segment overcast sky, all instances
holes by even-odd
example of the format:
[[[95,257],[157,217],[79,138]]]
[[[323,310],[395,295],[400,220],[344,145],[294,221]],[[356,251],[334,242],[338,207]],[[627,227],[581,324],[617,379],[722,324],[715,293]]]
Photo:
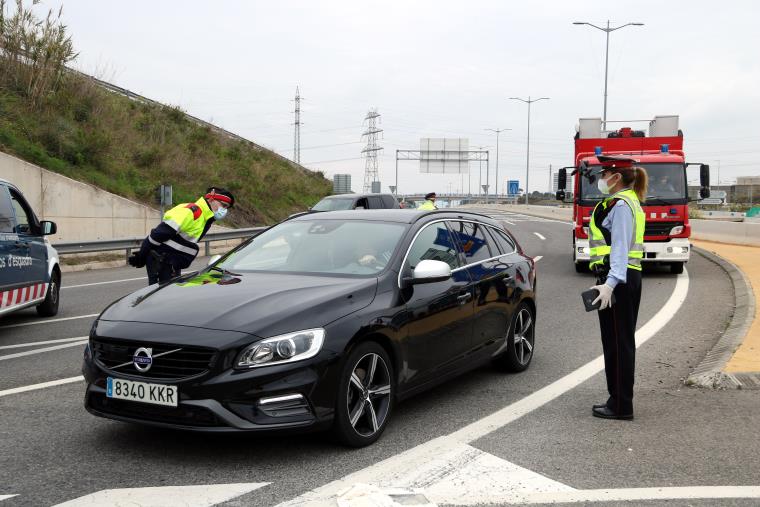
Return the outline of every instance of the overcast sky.
[[[621,24],[637,21],[646,25],[619,30],[610,35],[608,120],[640,120],[663,114],[679,114],[689,161],[709,163],[723,183],[744,175],[759,175],[760,139],[760,4],[752,1],[550,1],[542,2],[409,0],[293,1],[104,1],[65,0],[64,17],[80,53],[74,67],[157,100],[176,106],[292,158],[293,154],[293,99],[297,85],[305,99],[302,106],[301,161],[328,174],[351,173],[355,190],[361,190],[365,163],[361,158],[363,119],[370,108],[378,108],[383,130],[380,175],[384,192],[394,183],[395,149],[417,149],[420,137],[467,137],[471,146],[487,145],[495,158],[496,137],[485,128],[512,128],[500,136],[500,189],[508,178],[525,182],[527,107],[507,97],[551,97],[532,106],[530,190],[548,190],[549,165],[556,167],[572,164],[572,137],[579,117],[602,116],[605,34],[592,28],[571,25],[573,21]],[[459,189],[462,180],[466,192],[468,175],[421,175],[415,162],[399,164],[400,192]],[[477,189],[478,167],[472,163],[472,191]],[[62,3],[45,0],[39,11]],[[696,167],[689,180],[698,178]],[[492,162],[491,189],[495,182]]]

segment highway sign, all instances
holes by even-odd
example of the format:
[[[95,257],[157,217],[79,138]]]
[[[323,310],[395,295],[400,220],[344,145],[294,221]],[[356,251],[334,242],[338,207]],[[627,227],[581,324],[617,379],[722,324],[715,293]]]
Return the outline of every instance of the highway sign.
[[[518,195],[519,193],[519,180],[508,180],[508,195],[513,196]]]

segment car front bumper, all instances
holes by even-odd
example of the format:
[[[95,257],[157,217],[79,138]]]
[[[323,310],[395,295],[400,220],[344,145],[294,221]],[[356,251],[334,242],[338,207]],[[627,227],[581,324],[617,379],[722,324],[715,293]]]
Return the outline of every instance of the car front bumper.
[[[321,389],[319,379],[324,372],[325,366],[313,362],[302,365],[287,365],[291,368],[262,368],[245,371],[230,370],[201,378],[172,381],[162,380],[158,382],[177,386],[179,393],[178,407],[170,407],[106,397],[106,378],[110,377],[153,383],[158,381],[130,374],[120,374],[105,369],[93,359],[85,357],[83,373],[87,382],[84,404],[87,411],[97,416],[116,420],[177,429],[210,432],[256,432],[285,431],[308,432],[326,428],[332,421],[335,389]]]
[[[688,238],[673,238],[668,241],[662,242],[645,242],[644,247],[644,255],[643,262],[688,262],[691,250],[691,245]],[[590,261],[589,248],[589,240],[576,239],[574,247],[576,262],[586,262]]]

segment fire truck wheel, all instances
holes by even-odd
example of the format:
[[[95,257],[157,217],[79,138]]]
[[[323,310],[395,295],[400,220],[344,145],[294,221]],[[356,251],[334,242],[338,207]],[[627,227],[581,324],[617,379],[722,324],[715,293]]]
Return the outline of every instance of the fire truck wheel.
[[[670,270],[672,274],[679,274],[683,273],[684,267],[684,263],[682,262],[675,262],[670,264]]]
[[[575,262],[575,271],[578,273],[588,273],[589,271],[589,264],[585,262]]]

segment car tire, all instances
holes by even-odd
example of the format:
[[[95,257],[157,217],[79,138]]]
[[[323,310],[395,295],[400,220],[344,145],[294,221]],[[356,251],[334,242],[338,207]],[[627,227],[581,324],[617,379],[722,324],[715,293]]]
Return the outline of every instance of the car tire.
[[[675,262],[670,264],[670,270],[672,274],[679,274],[683,273],[684,267],[684,263],[682,262]]]
[[[510,372],[522,372],[528,368],[532,360],[535,342],[535,316],[529,304],[522,302],[517,308],[512,318],[507,334],[506,350],[494,360],[498,367]]]
[[[37,305],[36,310],[39,316],[46,317],[54,316],[58,313],[60,289],[60,281],[61,277],[58,271],[54,270],[51,276],[51,278],[45,298],[41,304]]]
[[[376,342],[369,341],[361,343],[350,351],[343,365],[339,383],[333,432],[338,441],[350,447],[362,447],[372,444],[381,436],[390,418],[394,403],[395,390],[393,366],[385,349]]]

